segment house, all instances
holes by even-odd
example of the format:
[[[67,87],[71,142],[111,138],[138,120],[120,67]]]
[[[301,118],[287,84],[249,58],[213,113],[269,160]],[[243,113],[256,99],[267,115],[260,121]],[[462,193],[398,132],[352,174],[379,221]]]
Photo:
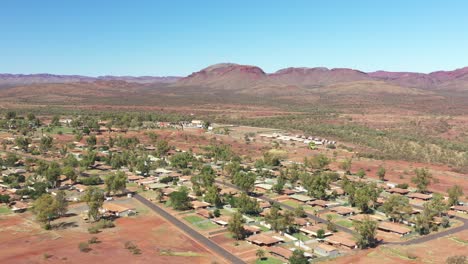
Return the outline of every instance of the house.
[[[212,205],[210,203],[194,200],[196,201],[192,201],[192,207],[195,209],[206,208]]]
[[[245,231],[247,235],[253,235],[257,234],[261,232],[261,228],[257,226],[251,225],[245,225],[243,226]]]
[[[460,206],[462,205],[458,205],[456,206],[452,206],[451,209],[457,212],[462,213],[466,213],[464,214],[468,213],[468,206],[466,205]]]
[[[214,222],[214,223],[224,227],[227,226],[230,219],[228,216],[223,215],[221,216],[216,218],[212,218],[211,221]]]
[[[303,203],[306,203],[315,199],[309,196],[298,194],[292,194],[294,195],[289,195],[290,199],[293,199],[299,201]]]
[[[327,208],[328,207],[330,203],[328,201],[322,200],[313,200],[315,201],[310,201],[306,203],[309,205],[314,206],[318,206],[323,208]]]
[[[316,237],[319,230],[323,230],[324,232],[324,236],[328,236],[332,235],[332,233],[327,231],[326,227],[319,225],[308,225],[310,226],[305,226],[300,228],[299,230],[307,235],[310,235]]]
[[[309,219],[305,218],[301,218],[297,217],[294,219],[294,223],[299,226],[306,226],[310,224],[310,223]]]
[[[264,209],[271,208],[271,204],[268,202],[262,200],[259,202],[259,206],[262,210]]]
[[[293,254],[293,252],[291,250],[284,248],[276,246],[272,246],[274,247],[270,247],[269,250],[270,254],[274,255],[272,256],[277,256],[282,258],[283,260],[288,261],[289,261],[289,259]]]
[[[15,213],[18,213],[26,211],[26,210],[31,207],[26,203],[18,201],[17,200],[14,204],[10,205],[11,210]]]
[[[146,187],[147,190],[152,190],[163,189],[169,187],[169,185],[168,184],[160,183],[149,183],[151,184],[147,184]]]
[[[411,232],[411,229],[405,226],[399,224],[388,222],[382,222],[378,224],[378,229],[387,232],[389,232],[397,234],[401,236],[408,234]]]
[[[296,191],[292,189],[283,189],[282,193],[286,195],[291,195],[296,193]]]
[[[246,240],[247,242],[260,246],[272,246],[279,243],[284,241],[275,237],[270,236],[263,234],[257,234],[247,237]]]
[[[87,188],[87,186],[80,184],[76,184],[72,187],[79,192],[84,192]]]
[[[144,179],[144,177],[142,176],[131,174],[133,175],[129,175],[127,178],[129,182],[135,182],[139,180]]]
[[[102,208],[102,212],[108,214],[114,215],[118,217],[128,216],[136,214],[136,210],[133,208],[131,208],[124,206],[123,205],[111,202],[104,202]]]
[[[261,183],[260,184],[256,184],[255,187],[257,191],[267,191],[271,190],[273,186],[271,184],[267,184]]]
[[[410,193],[406,196],[409,198],[423,201],[427,201],[431,199],[432,197],[431,195],[419,193]]]
[[[367,217],[371,219],[371,220],[382,221],[383,219],[376,215],[358,214],[357,215],[353,215],[347,218],[352,221],[360,222],[366,219]]]
[[[329,210],[343,216],[351,215],[355,213],[356,212],[353,208],[342,206],[336,206],[338,207],[333,207]]]
[[[409,190],[408,189],[404,189],[395,187],[396,188],[392,188],[388,190],[389,193],[396,194],[405,195],[409,193]]]
[[[346,237],[339,235],[333,234],[335,235],[330,236],[325,239],[325,243],[326,242],[333,246],[339,246],[344,247],[349,249],[353,249],[357,248],[357,245],[355,241]]]
[[[314,253],[316,254],[325,257],[334,257],[339,255],[339,253],[338,249],[334,247],[327,244],[319,244],[316,248],[315,246]]]
[[[196,209],[196,213],[201,216],[209,219],[210,217],[211,219],[212,215],[210,211],[206,209],[202,208],[197,210]]]

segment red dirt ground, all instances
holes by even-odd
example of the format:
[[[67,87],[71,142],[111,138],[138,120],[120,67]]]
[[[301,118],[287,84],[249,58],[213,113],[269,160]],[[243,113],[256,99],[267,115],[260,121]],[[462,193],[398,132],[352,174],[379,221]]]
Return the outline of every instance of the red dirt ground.
[[[135,218],[123,218],[116,220],[116,228],[105,230],[97,235],[91,235],[84,231],[70,230],[64,230],[44,231],[35,223],[27,219],[24,214],[20,215],[4,216],[0,218],[0,245],[0,263],[150,263],[202,263],[223,262],[223,260],[208,251],[175,228],[157,216],[147,216]],[[81,242],[85,242],[93,236],[97,236],[101,243],[91,245],[92,250],[87,253],[80,252],[77,245]],[[183,257],[179,256],[160,256],[159,250],[169,250],[173,252],[196,252],[198,256]],[[131,241],[142,250],[142,255],[134,255],[124,248],[125,241]],[[46,259],[45,254],[51,256]]]

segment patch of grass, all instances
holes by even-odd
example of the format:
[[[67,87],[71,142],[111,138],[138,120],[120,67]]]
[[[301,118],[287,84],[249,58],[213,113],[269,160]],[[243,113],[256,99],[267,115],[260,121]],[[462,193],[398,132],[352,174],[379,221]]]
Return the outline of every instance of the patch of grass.
[[[256,264],[281,264],[285,262],[278,259],[271,257],[269,257],[261,260],[257,259],[255,263]]]
[[[338,225],[343,226],[349,228],[351,228],[353,225],[352,221],[343,219],[344,220],[339,220],[335,222]]]
[[[190,216],[183,217],[183,219],[189,222],[193,225],[200,229],[205,230],[213,229],[218,227],[217,225],[208,220],[198,216],[194,215],[188,215]]]
[[[294,237],[302,241],[307,241],[312,239],[306,235],[302,233],[296,233],[292,235],[294,236]]]
[[[205,219],[201,217],[195,215],[191,215],[189,216],[183,217],[183,219],[191,223],[192,224],[194,224],[201,221],[204,221]]]
[[[12,211],[6,206],[0,206],[0,215],[4,215],[12,213]]]
[[[382,251],[386,252],[393,255],[405,260],[414,260],[418,257],[412,253],[408,251],[407,252],[403,252],[397,249],[398,248],[382,247]]]
[[[296,208],[300,206],[300,204],[294,201],[290,200],[286,200],[282,202],[283,204]]]

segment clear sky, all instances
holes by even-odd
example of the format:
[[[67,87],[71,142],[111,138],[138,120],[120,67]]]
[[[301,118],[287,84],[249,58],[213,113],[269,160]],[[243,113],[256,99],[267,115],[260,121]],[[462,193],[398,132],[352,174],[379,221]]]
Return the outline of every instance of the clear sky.
[[[186,75],[212,64],[222,62],[231,62],[256,65],[268,72],[291,66],[316,67],[347,67],[369,71],[381,69],[396,71],[413,71],[428,72],[441,69],[448,70],[468,66],[468,0],[325,0],[211,0],[121,0],[2,0],[0,6],[0,73],[42,73],[95,75]]]

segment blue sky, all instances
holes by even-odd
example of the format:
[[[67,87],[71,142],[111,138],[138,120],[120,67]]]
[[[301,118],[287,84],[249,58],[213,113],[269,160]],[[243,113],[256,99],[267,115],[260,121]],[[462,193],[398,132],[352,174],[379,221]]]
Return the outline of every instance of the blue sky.
[[[468,66],[468,1],[460,0],[435,1],[431,0],[368,0],[330,0],[324,1],[308,0],[268,1],[252,0],[246,1],[198,0],[136,1],[102,0],[3,0],[0,6],[0,73],[42,73],[95,75],[186,75],[212,64],[222,62],[231,62],[256,65],[268,72],[291,66],[316,67],[347,67],[369,71],[381,69],[396,71],[413,71],[428,72],[441,69],[448,70]]]

